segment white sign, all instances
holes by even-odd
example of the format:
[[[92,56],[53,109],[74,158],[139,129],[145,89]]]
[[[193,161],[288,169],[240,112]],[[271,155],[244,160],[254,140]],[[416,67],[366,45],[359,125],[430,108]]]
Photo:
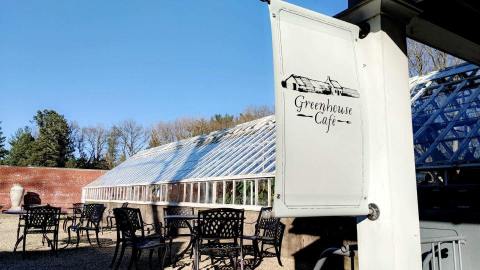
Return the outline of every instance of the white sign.
[[[280,1],[271,1],[270,12],[272,28],[275,78],[276,114],[277,138],[276,177],[274,209],[277,216],[323,216],[346,215],[364,215],[368,213],[367,198],[367,180],[364,159],[365,155],[363,123],[365,114],[362,110],[365,92],[360,85],[356,46],[359,30],[357,26]]]

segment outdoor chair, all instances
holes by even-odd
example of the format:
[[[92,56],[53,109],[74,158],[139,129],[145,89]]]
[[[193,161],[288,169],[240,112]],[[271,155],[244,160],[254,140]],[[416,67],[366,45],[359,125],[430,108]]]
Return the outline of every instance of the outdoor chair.
[[[80,246],[79,245],[80,239],[80,232],[86,232],[88,242],[92,245],[89,234],[90,231],[94,231],[96,235],[96,239],[98,246],[101,246],[98,235],[100,231],[100,224],[103,218],[103,214],[105,210],[105,206],[102,204],[85,204],[79,219],[77,223],[68,227],[68,238],[67,247],[71,242],[71,233],[72,231],[76,233],[77,237],[76,247]]]
[[[113,213],[113,209],[109,209],[108,212],[106,219],[107,226],[106,227],[108,230],[113,229],[114,226],[113,221],[115,217],[114,217]],[[128,207],[129,202],[123,202],[121,208],[125,208]]]
[[[17,228],[17,240],[18,240],[20,236],[20,232],[22,231],[25,224],[25,215],[19,215],[19,220]],[[40,206],[42,205],[38,205],[34,204],[33,205],[27,204],[22,204],[21,207],[22,210],[25,211],[26,211],[31,208]]]
[[[132,265],[135,263],[136,268],[138,268],[138,262],[142,250],[149,250],[149,265],[152,269],[152,259],[153,253],[157,248],[158,257],[163,270],[166,251],[165,239],[164,239],[161,234],[145,235],[144,224],[140,210],[136,208],[114,208],[113,211],[116,221],[117,237],[117,242],[114,255],[110,267],[113,267],[121,244],[121,251],[115,269],[119,269],[126,247],[132,247],[132,253],[128,269],[131,269]],[[161,254],[163,250],[163,259]]]
[[[165,223],[165,237],[170,242],[168,243],[170,260],[175,265],[176,260],[173,257],[173,248],[172,250],[173,243],[173,239],[181,237],[192,237],[192,226],[187,219],[164,219]],[[176,206],[164,208],[163,212],[164,216],[194,216],[194,209],[190,207],[179,207]],[[184,231],[188,230],[188,233],[179,231]],[[185,249],[185,251],[192,245],[190,245]]]
[[[18,237],[14,248],[14,252],[16,252],[18,245],[23,241],[22,253],[24,258],[25,253],[26,241],[28,234],[42,234],[42,243],[45,239],[54,254],[58,248],[58,238],[59,222],[60,218],[61,208],[57,207],[53,207],[49,205],[45,206],[30,207],[26,209],[26,214],[23,214],[23,234],[19,237]],[[48,238],[48,234],[52,234],[52,238]]]
[[[81,216],[84,204],[82,203],[74,203],[72,208],[72,212],[70,215],[66,216],[63,222],[63,230],[66,232],[68,228],[68,223],[71,222],[72,224],[70,225],[75,225],[80,218]]]
[[[264,207],[260,210],[255,226],[254,235],[243,236],[243,240],[249,240],[253,243],[250,245],[244,245],[244,255],[250,255],[254,257],[253,262],[253,267],[258,267],[262,261],[264,257],[270,257],[275,256],[277,259],[280,266],[283,266],[281,259],[281,249],[285,227],[284,223],[281,223],[279,218],[274,217],[272,211],[272,207]],[[269,252],[267,247],[274,248],[275,253]]]
[[[198,211],[197,227],[195,249],[195,265],[194,269],[199,269],[199,263],[202,255],[209,256],[213,265],[217,262],[221,260],[229,259],[232,267],[237,270],[238,258],[243,259],[242,237],[243,231],[244,213],[244,209],[221,208]],[[243,262],[240,263],[241,269],[243,269]]]

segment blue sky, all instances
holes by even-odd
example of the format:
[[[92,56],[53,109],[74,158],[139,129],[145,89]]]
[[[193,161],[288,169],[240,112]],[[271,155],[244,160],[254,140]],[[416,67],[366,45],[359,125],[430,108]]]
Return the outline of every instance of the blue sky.
[[[267,6],[258,0],[125,1],[113,0],[92,1],[80,0],[0,1],[0,119],[4,134],[10,137],[18,128],[28,125],[36,111],[42,109],[53,109],[66,116],[69,121],[75,120],[82,126],[101,124],[108,126],[126,119],[133,119],[147,126],[159,121],[171,120],[180,117],[208,117],[216,113],[238,114],[248,105],[273,105],[274,100],[270,27]],[[346,0],[296,0],[291,2],[332,16],[346,8]]]

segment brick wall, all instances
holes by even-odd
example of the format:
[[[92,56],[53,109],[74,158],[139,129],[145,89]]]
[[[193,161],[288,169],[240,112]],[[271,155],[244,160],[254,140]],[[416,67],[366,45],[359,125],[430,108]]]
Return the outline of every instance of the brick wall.
[[[29,192],[37,193],[40,197],[42,204],[49,204],[62,207],[71,207],[72,203],[81,201],[81,189],[107,171],[101,170],[73,169],[59,168],[33,167],[24,167],[0,166],[0,205],[3,205],[3,209],[10,209],[10,190],[13,184],[17,183],[23,186],[25,190],[25,194]]]

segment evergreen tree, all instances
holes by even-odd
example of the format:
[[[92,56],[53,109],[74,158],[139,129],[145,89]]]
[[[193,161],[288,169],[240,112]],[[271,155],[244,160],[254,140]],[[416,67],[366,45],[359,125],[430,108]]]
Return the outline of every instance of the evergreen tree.
[[[9,153],[4,163],[13,166],[27,166],[32,165],[32,154],[35,142],[35,140],[32,135],[31,130],[27,127],[18,130],[15,134],[9,141],[11,148]]]
[[[6,138],[3,136],[3,132],[1,126],[0,127],[0,164],[2,164],[4,160],[8,153],[8,152],[5,147],[5,142]],[[1,120],[0,123],[1,125]]]
[[[72,156],[74,150],[71,135],[71,129],[64,116],[52,110],[44,110],[42,111],[38,111],[34,118],[38,128],[39,135],[35,142],[35,146],[32,155],[33,164],[38,166],[57,167],[65,167],[66,163]]]
[[[120,130],[115,126],[113,126],[110,130],[107,141],[107,151],[105,157],[108,169],[111,169],[117,165],[118,159],[118,148],[120,136]]]

